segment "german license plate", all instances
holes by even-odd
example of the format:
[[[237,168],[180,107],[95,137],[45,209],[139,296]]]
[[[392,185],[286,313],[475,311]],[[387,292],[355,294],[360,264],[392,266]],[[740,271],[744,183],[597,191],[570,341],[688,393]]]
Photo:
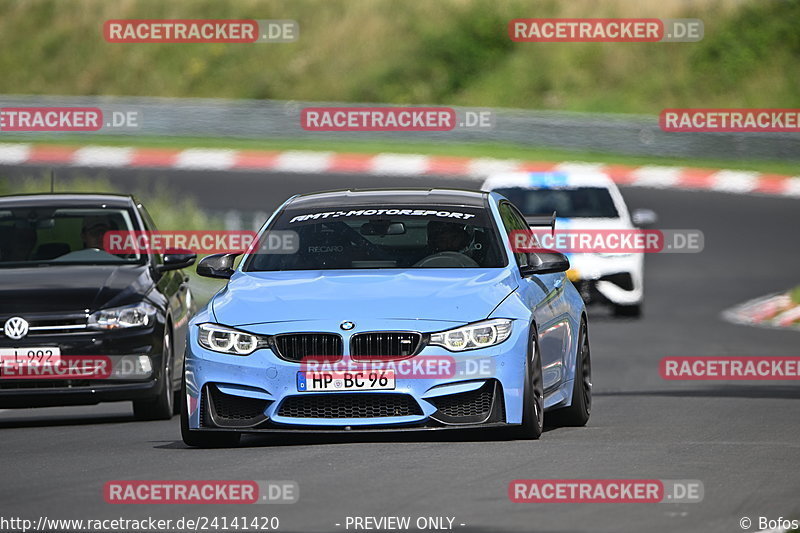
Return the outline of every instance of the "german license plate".
[[[60,348],[49,346],[47,347],[4,348],[0,348],[0,367],[31,367],[54,366],[58,365],[61,359]]]
[[[300,371],[297,375],[297,386],[299,392],[312,391],[372,390],[395,390],[395,371],[388,370],[340,371]]]

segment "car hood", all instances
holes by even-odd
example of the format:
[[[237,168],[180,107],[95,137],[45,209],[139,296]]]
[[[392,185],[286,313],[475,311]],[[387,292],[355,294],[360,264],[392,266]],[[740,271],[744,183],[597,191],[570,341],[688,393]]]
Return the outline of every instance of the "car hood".
[[[326,319],[355,320],[365,317],[380,319],[418,319],[439,320],[465,323],[485,319],[501,301],[517,288],[517,284],[509,269],[416,269],[410,270],[249,272],[237,272],[226,287],[212,300],[212,309],[218,323],[235,326],[273,322]]]
[[[25,268],[0,269],[0,277],[3,281],[0,290],[0,314],[72,312],[88,310],[92,312],[100,308],[133,303],[140,300],[152,286],[152,281],[145,266],[137,265],[117,265],[111,266],[89,265],[61,265]]]

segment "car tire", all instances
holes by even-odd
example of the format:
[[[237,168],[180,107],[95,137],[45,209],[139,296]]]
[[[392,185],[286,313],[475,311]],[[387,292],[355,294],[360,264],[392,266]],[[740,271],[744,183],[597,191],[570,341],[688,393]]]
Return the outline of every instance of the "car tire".
[[[536,331],[532,326],[526,361],[526,378],[523,396],[523,404],[522,423],[514,429],[513,434],[517,439],[536,440],[542,435],[544,424],[544,400],[542,367]]]
[[[581,427],[587,424],[591,414],[592,394],[592,381],[590,348],[587,325],[585,319],[581,321],[579,336],[578,352],[576,356],[576,368],[573,386],[571,406],[555,410],[548,414],[548,421],[552,421],[555,425],[565,427]]]
[[[162,368],[161,377],[162,384],[156,398],[151,400],[138,400],[133,402],[133,408],[135,417],[140,420],[170,420],[174,414],[173,368],[173,361],[171,327],[166,324],[164,332],[164,337],[162,345],[162,360],[163,364]]]
[[[239,444],[241,437],[241,433],[231,432],[210,432],[199,430],[193,430],[189,428],[188,419],[188,408],[186,391],[185,370],[181,380],[180,399],[180,416],[181,436],[184,443],[188,446],[202,448],[212,448],[231,447]]]
[[[181,407],[180,406],[181,396],[180,389],[174,392],[173,405],[173,415],[179,415]]]
[[[635,304],[633,305],[614,305],[613,312],[614,316],[620,317],[637,318],[641,317],[642,313],[642,304]]]

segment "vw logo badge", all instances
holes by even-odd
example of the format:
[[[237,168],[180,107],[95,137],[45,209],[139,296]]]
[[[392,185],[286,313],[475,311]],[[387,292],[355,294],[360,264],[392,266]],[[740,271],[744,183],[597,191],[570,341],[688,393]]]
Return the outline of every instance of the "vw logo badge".
[[[27,321],[20,317],[12,317],[7,320],[4,325],[4,334],[9,338],[15,340],[21,339],[27,335],[29,329],[29,325]]]
[[[355,326],[354,322],[349,321],[345,321],[340,324],[340,328],[343,330],[347,331],[352,330]]]

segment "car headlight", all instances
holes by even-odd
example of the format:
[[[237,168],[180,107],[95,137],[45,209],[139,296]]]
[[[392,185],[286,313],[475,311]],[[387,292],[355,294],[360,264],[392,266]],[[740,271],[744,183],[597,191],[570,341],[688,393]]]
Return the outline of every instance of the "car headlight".
[[[212,351],[236,355],[248,355],[252,353],[261,346],[259,336],[249,333],[212,323],[203,323],[198,326],[198,341],[200,345]]]
[[[112,308],[102,309],[90,315],[88,319],[88,326],[91,328],[102,329],[116,329],[121,328],[144,327],[153,324],[157,310],[154,306],[147,302],[143,302],[133,305]]]
[[[451,351],[463,351],[488,347],[502,343],[510,336],[512,328],[512,320],[506,319],[494,319],[479,322],[453,329],[431,334],[429,344],[441,346]]]

